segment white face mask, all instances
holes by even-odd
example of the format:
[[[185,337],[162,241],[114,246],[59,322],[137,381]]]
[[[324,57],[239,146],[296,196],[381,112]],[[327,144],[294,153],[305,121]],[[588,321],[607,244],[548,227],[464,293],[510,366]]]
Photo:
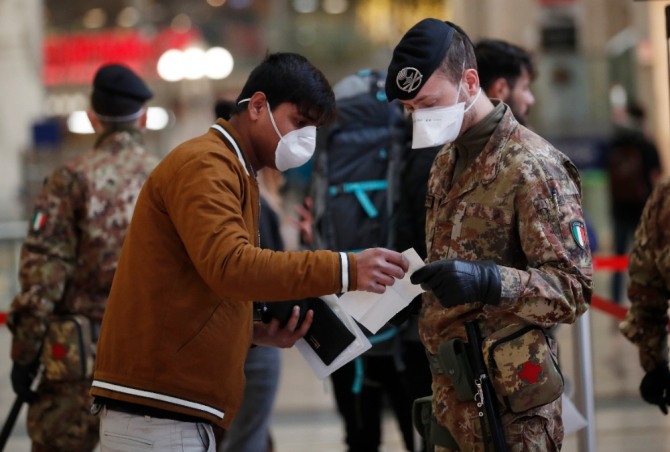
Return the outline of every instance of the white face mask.
[[[280,171],[285,171],[289,169],[296,168],[306,163],[313,156],[316,145],[316,126],[308,126],[294,130],[282,136],[277,127],[270,108],[269,103],[267,103],[268,110],[273,127],[280,138],[275,151],[275,160],[276,168]]]
[[[434,107],[415,110],[412,114],[413,120],[413,131],[412,148],[414,149],[438,146],[453,142],[457,138],[461,128],[465,113],[472,107],[481,93],[481,87],[475,98],[467,108],[465,108],[465,102],[458,102],[458,98],[461,88],[461,82],[459,82],[456,103],[453,105],[445,107]]]

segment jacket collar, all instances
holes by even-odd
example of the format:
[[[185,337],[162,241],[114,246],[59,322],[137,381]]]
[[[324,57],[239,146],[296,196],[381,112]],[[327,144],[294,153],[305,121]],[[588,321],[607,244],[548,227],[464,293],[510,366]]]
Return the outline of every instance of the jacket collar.
[[[487,185],[492,182],[497,176],[500,170],[500,161],[503,155],[502,150],[506,147],[511,136],[517,128],[519,124],[511,112],[510,108],[505,105],[505,113],[481,152],[470,167],[466,168],[457,181],[453,181],[453,184],[447,195],[449,199],[457,198],[464,193],[473,190],[477,184]],[[455,164],[456,150],[452,148],[450,154],[448,166],[450,175],[452,175]]]
[[[244,152],[238,143],[240,141],[237,133],[233,127],[226,121],[220,118],[216,123],[209,127],[214,130],[221,139],[230,149],[234,150],[239,160],[244,168],[247,175],[252,175],[256,178],[256,173],[251,165],[249,164]]]

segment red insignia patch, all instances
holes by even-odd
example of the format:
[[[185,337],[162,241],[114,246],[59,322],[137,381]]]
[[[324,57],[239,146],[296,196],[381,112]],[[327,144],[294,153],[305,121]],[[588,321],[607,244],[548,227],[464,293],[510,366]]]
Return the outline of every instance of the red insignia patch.
[[[67,351],[66,347],[62,344],[60,343],[56,343],[52,348],[51,354],[56,360],[60,360],[65,356]]]
[[[530,383],[536,383],[539,379],[539,375],[541,372],[541,366],[528,361],[522,365],[522,370],[518,374],[521,379]]]

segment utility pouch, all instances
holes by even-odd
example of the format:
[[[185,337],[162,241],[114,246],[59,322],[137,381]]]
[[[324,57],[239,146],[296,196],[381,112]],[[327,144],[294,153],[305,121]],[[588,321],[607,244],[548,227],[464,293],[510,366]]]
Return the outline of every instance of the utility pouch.
[[[458,451],[459,447],[449,430],[437,423],[436,419],[432,412],[432,396],[427,396],[414,400],[412,411],[412,419],[414,427],[426,443],[426,451],[433,451],[436,446],[443,447]]]
[[[468,358],[466,343],[457,337],[449,340],[440,342],[438,352],[438,360],[441,368],[445,375],[449,377],[455,389],[458,401],[472,401],[476,392],[474,386],[474,374]]]
[[[540,326],[513,324],[494,332],[483,340],[482,349],[493,387],[500,402],[511,412],[517,414],[552,402],[562,395],[564,382],[555,353],[549,339]]]
[[[94,362],[94,346],[92,339],[90,322],[88,318],[78,315],[57,316],[51,320],[47,329],[42,350],[42,362],[44,366],[43,378],[50,381],[79,381],[92,377]]]

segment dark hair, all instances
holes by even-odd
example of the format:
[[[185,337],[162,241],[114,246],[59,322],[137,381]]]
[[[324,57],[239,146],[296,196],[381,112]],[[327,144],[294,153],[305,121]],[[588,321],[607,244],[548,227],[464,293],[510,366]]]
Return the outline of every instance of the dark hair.
[[[501,40],[486,39],[478,42],[475,47],[475,51],[477,62],[479,68],[478,72],[481,86],[484,91],[487,91],[495,81],[501,77],[505,79],[510,87],[513,88],[517,80],[522,74],[523,69],[526,69],[531,79],[535,77],[535,71],[531,56],[529,53],[520,47]]]
[[[452,41],[442,62],[438,68],[451,82],[458,83],[465,69],[477,69],[477,63],[474,52],[473,43],[463,29],[449,21],[445,22],[450,25],[455,31]]]
[[[281,103],[290,103],[295,104],[302,115],[320,125],[326,124],[334,118],[335,112],[335,99],[331,86],[321,71],[314,66],[303,56],[293,53],[274,53],[266,56],[263,62],[252,71],[237,99],[237,105],[235,113],[242,111],[245,106],[240,106],[239,102],[250,97],[256,92],[260,91],[265,94],[272,110]]]
[[[214,109],[215,116],[218,118],[222,118],[226,120],[229,120],[236,108],[236,104],[233,100],[225,99],[221,99],[216,102]]]

